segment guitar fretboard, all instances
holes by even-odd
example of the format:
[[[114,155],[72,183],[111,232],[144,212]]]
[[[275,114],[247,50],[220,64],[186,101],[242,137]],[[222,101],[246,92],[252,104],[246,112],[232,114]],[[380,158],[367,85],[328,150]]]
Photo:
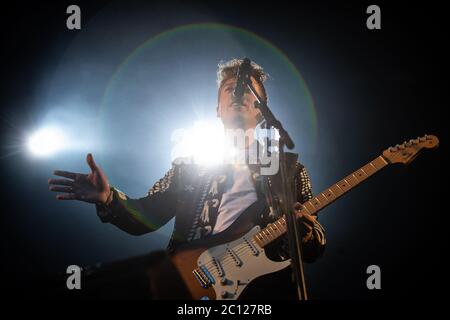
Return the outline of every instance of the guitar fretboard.
[[[304,213],[314,215],[337,199],[386,166],[388,163],[380,154],[380,156],[346,177],[303,204],[299,211],[299,214]],[[282,236],[286,233],[286,221],[284,216],[273,223],[269,224],[263,229],[253,236],[253,241],[254,239],[259,246],[263,247]]]

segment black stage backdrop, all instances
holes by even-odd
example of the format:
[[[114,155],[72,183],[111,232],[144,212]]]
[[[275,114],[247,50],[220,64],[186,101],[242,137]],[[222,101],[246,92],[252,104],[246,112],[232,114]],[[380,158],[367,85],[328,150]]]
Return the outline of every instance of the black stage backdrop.
[[[24,133],[33,126],[53,102],[46,83],[60,66],[69,63],[65,55],[78,35],[89,31],[90,21],[102,26],[103,36],[97,40],[114,43],[118,25],[126,30],[137,11],[153,23],[147,37],[181,25],[208,22],[236,26],[259,35],[281,50],[300,71],[313,96],[318,124],[314,156],[303,157],[311,173],[315,193],[320,191],[374,158],[387,147],[427,133],[437,135],[441,142],[440,149],[423,153],[410,166],[391,166],[324,211],[321,220],[328,233],[328,244],[324,257],[314,264],[306,266],[308,287],[311,299],[399,299],[423,297],[439,298],[438,289],[448,286],[445,258],[448,242],[446,195],[447,169],[443,166],[447,140],[444,110],[448,105],[445,11],[437,2],[402,2],[395,5],[380,3],[382,30],[367,30],[366,25],[368,1],[350,5],[346,2],[314,4],[310,1],[253,2],[249,1],[171,1],[162,3],[76,1],[82,12],[82,30],[72,31],[65,27],[68,1],[50,2],[39,1],[2,6],[1,31],[2,35],[0,103],[2,144],[1,172],[2,290],[12,297],[33,296],[48,289],[53,275],[62,273],[69,264],[90,265],[119,260],[150,252],[165,245],[165,234],[140,239],[120,232],[111,226],[101,224],[90,205],[57,202],[47,188],[47,181],[53,169],[73,169],[76,163],[83,171],[85,151],[71,154],[60,164],[55,160],[36,160],[20,149]],[[105,57],[115,52],[112,46],[90,53],[93,58],[82,67],[88,80],[98,65],[112,63]],[[381,267],[381,290],[368,290],[366,269],[370,264]],[[148,167],[157,166],[150,176],[152,181],[139,181],[148,187],[163,173],[168,163],[159,164],[160,156],[149,156]],[[79,96],[92,95],[93,104],[99,103],[111,74],[92,90],[78,91]],[[76,72],[51,85],[55,91],[81,79]],[[165,116],[163,107],[153,106],[160,109],[150,120],[157,122]],[[105,9],[116,24],[109,29],[107,19],[101,21]],[[128,152],[143,147],[128,140]],[[121,170],[110,157],[108,171]],[[161,82],[169,78],[183,75],[160,74]],[[292,106],[287,106],[277,114],[284,117]],[[80,54],[89,53],[89,40]],[[141,178],[135,173],[128,185]],[[216,56],[217,62],[232,57]],[[127,160],[133,167],[134,155]],[[168,149],[153,152],[169,153]],[[135,194],[146,192],[140,188]],[[297,148],[302,156],[302,145]],[[69,120],[61,126],[71,125]]]

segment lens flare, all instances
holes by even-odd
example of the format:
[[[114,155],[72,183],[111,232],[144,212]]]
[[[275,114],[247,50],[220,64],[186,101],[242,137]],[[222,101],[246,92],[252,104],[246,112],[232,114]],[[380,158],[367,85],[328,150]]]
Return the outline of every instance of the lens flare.
[[[63,135],[58,129],[54,128],[44,128],[39,130],[29,137],[27,146],[29,151],[36,156],[42,157],[51,155],[63,149],[65,144],[64,141],[65,140]]]

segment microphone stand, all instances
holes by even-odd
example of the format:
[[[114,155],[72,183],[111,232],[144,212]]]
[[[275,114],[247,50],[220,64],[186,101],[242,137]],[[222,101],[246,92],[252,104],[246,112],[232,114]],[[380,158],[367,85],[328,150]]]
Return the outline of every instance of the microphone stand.
[[[299,301],[308,299],[304,274],[302,255],[302,242],[299,228],[293,206],[296,201],[291,190],[295,186],[292,182],[292,175],[289,174],[286,155],[284,151],[285,146],[289,149],[294,149],[294,143],[287,132],[279,121],[275,117],[267,105],[267,101],[260,96],[255,89],[250,79],[250,74],[247,72],[242,80],[244,84],[256,98],[255,105],[260,111],[266,123],[268,128],[273,127],[278,130],[280,136],[279,141],[279,151],[281,187],[281,191],[278,195],[282,211],[286,217],[288,241],[291,259],[291,265],[293,269]],[[243,65],[250,66],[250,59],[245,57]]]

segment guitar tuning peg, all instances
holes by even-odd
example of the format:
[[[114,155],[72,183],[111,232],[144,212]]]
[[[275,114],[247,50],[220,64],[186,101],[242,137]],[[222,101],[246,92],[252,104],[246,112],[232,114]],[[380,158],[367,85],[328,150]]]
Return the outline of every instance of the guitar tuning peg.
[[[405,149],[405,143],[404,143],[400,145],[399,146],[398,148],[402,150]]]
[[[426,139],[427,136],[423,136],[425,137],[420,137],[417,139],[421,142],[422,142],[426,141],[427,137]]]
[[[432,137],[428,135],[425,135],[426,140],[432,140]]]

